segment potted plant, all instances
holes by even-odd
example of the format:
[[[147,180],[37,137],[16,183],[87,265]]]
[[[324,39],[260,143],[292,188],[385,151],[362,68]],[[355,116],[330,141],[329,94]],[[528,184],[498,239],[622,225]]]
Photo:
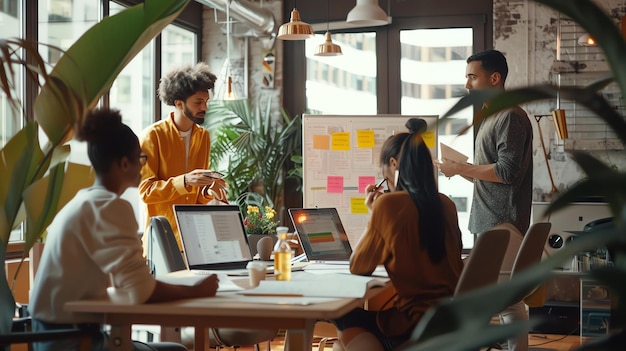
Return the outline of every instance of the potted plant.
[[[298,156],[302,154],[301,120],[299,116],[292,118],[282,109],[280,118],[274,118],[272,111],[272,96],[266,98],[260,97],[252,107],[247,100],[211,101],[205,120],[205,127],[211,132],[211,165],[226,174],[225,179],[229,186],[229,200],[239,205],[243,216],[247,215],[247,206],[252,205],[262,209],[268,206],[276,210],[279,218],[283,215],[283,196],[286,178],[291,177],[301,184],[302,173],[297,170],[302,165],[297,163]]]
[[[611,205],[614,225],[580,237],[540,263],[516,275],[509,281],[477,290],[442,302],[427,312],[415,329],[409,343],[401,350],[472,350],[491,345],[497,341],[524,333],[540,321],[535,320],[495,326],[489,325],[492,316],[530,293],[550,276],[553,270],[582,251],[606,246],[611,254],[615,266],[595,269],[590,272],[591,277],[609,288],[615,300],[613,332],[581,346],[580,350],[621,350],[626,340],[626,290],[623,283],[626,278],[626,173],[619,171],[582,151],[574,151],[571,156],[586,173],[587,177],[560,194],[550,205],[548,211],[555,212],[583,196],[602,196]],[[612,20],[590,0],[535,0],[551,7],[575,20],[595,39],[604,52],[607,61],[611,69],[612,77],[595,82],[586,87],[559,87],[548,85],[523,88],[502,92],[482,91],[461,99],[443,118],[470,106],[481,106],[488,100],[488,108],[479,112],[474,123],[499,111],[516,105],[544,99],[555,99],[558,91],[561,98],[576,101],[595,113],[611,127],[622,142],[626,145],[626,127],[625,116],[618,114],[598,91],[612,81],[616,81],[623,97],[626,93],[626,42]]]
[[[166,26],[174,20],[190,0],[173,0],[169,1],[147,0],[145,2],[102,20],[81,36],[64,54],[49,74],[45,62],[37,52],[37,43],[32,43],[19,39],[3,41],[0,45],[0,87],[16,111],[21,107],[14,95],[14,72],[17,66],[25,69],[27,77],[35,82],[42,82],[41,90],[34,103],[34,116],[26,116],[27,123],[1,150],[0,181],[0,260],[5,261],[10,232],[23,222],[27,223],[24,238],[25,243],[23,257],[27,256],[30,248],[38,240],[57,212],[81,188],[91,185],[90,168],[64,162],[69,154],[69,148],[65,144],[72,136],[73,127],[80,125],[86,111],[96,106],[100,98],[109,88],[120,71],[138,53]],[[9,333],[15,312],[15,303],[12,292],[5,279],[0,279],[0,334]],[[40,144],[39,133],[41,129],[48,139],[45,145]],[[22,48],[29,56],[29,61],[24,60],[20,54]],[[2,273],[6,278],[6,270],[2,264]]]

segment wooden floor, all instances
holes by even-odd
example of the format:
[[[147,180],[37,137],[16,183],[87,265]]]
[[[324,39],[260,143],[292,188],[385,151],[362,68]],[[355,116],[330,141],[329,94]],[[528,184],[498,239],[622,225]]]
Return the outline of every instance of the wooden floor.
[[[550,334],[529,334],[529,351],[569,351],[574,350],[581,345],[581,341],[580,336],[569,336]],[[271,342],[271,351],[283,351],[284,347],[283,338],[279,337]],[[319,339],[315,339],[312,348],[313,351],[332,351],[332,341],[326,342],[326,347],[321,350],[319,350]],[[238,351],[252,351],[254,348],[239,348]],[[265,351],[265,345],[261,345],[261,351]],[[504,345],[504,350],[506,350],[506,345]],[[492,351],[496,351],[493,348]]]

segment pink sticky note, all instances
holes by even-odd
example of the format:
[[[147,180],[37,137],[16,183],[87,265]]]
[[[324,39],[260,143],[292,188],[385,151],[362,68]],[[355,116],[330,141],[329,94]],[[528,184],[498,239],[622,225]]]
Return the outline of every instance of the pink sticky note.
[[[327,192],[330,193],[342,193],[343,191],[344,184],[344,180],[343,176],[328,176],[327,179]]]
[[[359,193],[363,193],[365,192],[365,188],[370,184],[375,184],[376,180],[374,176],[359,176],[358,179],[358,189]]]

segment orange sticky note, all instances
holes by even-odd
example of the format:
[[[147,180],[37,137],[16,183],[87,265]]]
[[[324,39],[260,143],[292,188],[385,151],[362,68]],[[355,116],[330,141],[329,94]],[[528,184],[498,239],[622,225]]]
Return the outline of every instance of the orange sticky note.
[[[342,193],[344,189],[344,180],[343,176],[328,176],[327,179],[327,192],[330,193]]]
[[[330,146],[330,136],[328,135],[313,135],[313,149],[328,150]]]
[[[332,147],[332,150],[341,151],[350,150],[350,133],[348,132],[337,132],[330,134],[332,135],[332,139],[331,143]]]
[[[375,144],[375,135],[373,130],[357,130],[356,135],[357,133],[357,148],[374,148]]]
[[[351,213],[354,214],[368,214],[368,209],[366,205],[365,204],[365,198],[356,197],[350,199],[351,207]]]

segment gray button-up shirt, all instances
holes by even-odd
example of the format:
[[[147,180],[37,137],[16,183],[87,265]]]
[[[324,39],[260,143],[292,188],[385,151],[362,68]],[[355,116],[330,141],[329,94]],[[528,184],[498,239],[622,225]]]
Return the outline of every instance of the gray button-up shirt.
[[[494,169],[495,173],[504,183],[498,183],[474,179],[474,193],[469,222],[469,230],[473,233],[481,233],[503,222],[510,222],[523,234],[529,228],[532,197],[532,182],[533,174],[532,145],[533,133],[530,121],[526,113],[520,107],[504,111],[485,119],[479,128],[476,138],[474,163],[478,165],[495,164]]]

